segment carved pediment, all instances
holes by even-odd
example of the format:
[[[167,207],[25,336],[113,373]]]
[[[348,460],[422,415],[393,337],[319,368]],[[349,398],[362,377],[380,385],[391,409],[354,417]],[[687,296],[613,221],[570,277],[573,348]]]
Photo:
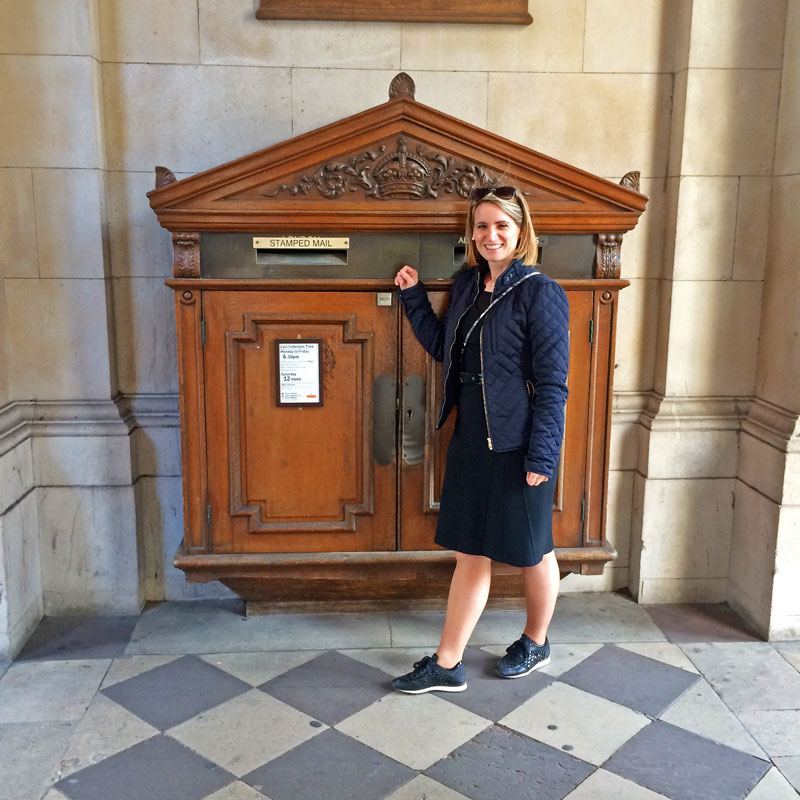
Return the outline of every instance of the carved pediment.
[[[539,231],[590,232],[630,230],[647,203],[630,173],[620,185],[592,175],[416,102],[413,81],[402,72],[392,83],[389,101],[372,109],[173,184],[164,181],[164,168],[159,168],[160,186],[148,195],[162,225],[171,230],[305,230],[312,226],[318,230],[460,230],[466,200],[475,186],[516,185],[529,198]]]

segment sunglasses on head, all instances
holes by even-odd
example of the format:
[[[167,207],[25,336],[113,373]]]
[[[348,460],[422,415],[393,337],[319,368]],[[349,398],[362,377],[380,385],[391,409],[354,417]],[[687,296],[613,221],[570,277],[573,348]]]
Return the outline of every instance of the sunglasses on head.
[[[509,200],[513,198],[517,193],[516,188],[511,186],[501,186],[497,187],[481,187],[473,189],[470,196],[472,201],[476,202],[482,200],[490,194],[500,199]]]

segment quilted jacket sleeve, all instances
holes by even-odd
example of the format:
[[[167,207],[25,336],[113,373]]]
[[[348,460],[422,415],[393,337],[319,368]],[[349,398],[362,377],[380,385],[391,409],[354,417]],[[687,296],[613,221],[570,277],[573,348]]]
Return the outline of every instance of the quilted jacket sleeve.
[[[444,345],[447,316],[447,311],[441,320],[437,317],[432,308],[424,285],[421,281],[413,286],[400,292],[400,300],[417,339],[429,354],[437,361],[443,361],[444,353]]]
[[[555,469],[563,439],[569,356],[569,307],[565,292],[555,281],[548,280],[538,287],[528,312],[528,328],[531,344],[533,394],[532,405],[532,424],[529,445],[525,460],[525,469],[551,478]]]

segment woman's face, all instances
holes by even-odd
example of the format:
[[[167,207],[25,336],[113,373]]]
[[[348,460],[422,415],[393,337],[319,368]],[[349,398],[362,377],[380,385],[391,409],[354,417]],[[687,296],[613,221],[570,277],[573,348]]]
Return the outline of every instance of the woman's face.
[[[477,205],[474,211],[474,222],[472,236],[479,254],[491,264],[505,268],[514,258],[521,229],[513,219],[492,202],[482,202]]]

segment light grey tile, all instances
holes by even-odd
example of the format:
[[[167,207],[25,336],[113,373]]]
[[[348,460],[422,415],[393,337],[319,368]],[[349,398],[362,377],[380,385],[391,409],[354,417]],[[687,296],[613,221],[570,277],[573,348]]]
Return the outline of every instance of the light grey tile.
[[[783,777],[777,768],[773,767],[766,774],[762,779],[747,796],[746,800],[797,800],[798,793],[792,787],[788,781]]]
[[[312,718],[272,697],[255,689],[207,711],[168,731],[169,735],[239,777],[256,769],[326,729]]]
[[[771,757],[792,756],[800,756],[800,710],[771,709],[769,710],[746,710],[738,712],[739,719],[756,740]]]
[[[578,593],[559,596],[548,636],[552,643],[605,642],[665,641],[666,638],[643,608],[630,598],[617,593]]]
[[[699,680],[660,716],[662,720],[710,739],[761,758],[766,758],[766,754],[745,729],[734,714],[728,708],[705,680]]]
[[[247,617],[237,612],[241,607],[237,601],[164,603],[143,613],[127,650],[127,654],[166,653],[215,653],[342,648],[381,647],[390,646],[389,631],[386,614],[281,614]]]
[[[657,793],[602,769],[598,769],[563,800],[668,800],[664,795]]]
[[[40,797],[47,787],[56,780],[59,759],[74,729],[74,723],[36,723],[32,724],[0,724],[0,790],[0,796],[5,800],[29,800]]]
[[[54,788],[51,788],[44,796],[41,800],[69,800],[66,795]]]
[[[516,709],[501,719],[499,723],[553,747],[570,753],[578,758],[596,765],[602,764],[619,748],[640,730],[650,723],[647,717],[615,703],[559,682],[555,682],[535,695]]]
[[[682,649],[699,669],[727,705],[734,710],[795,709],[800,707],[800,673],[790,664],[768,643],[721,643],[684,645]]]
[[[430,694],[414,696],[397,693],[385,697],[339,723],[336,728],[372,748],[414,769],[426,769],[489,726],[490,721]],[[425,735],[409,735],[408,724],[413,718],[415,729]]]
[[[172,655],[165,656],[155,655],[153,656],[126,656],[114,660],[105,676],[100,688],[103,689],[131,678],[157,667],[162,666],[176,660],[178,656]]]
[[[270,800],[266,796],[241,781],[236,781],[223,788],[213,794],[208,796],[205,800]]]
[[[800,757],[776,757],[773,760],[781,772],[794,788],[800,793]]]
[[[618,643],[619,647],[657,661],[697,674],[698,670],[678,645],[667,642],[641,642],[637,643]]]
[[[470,800],[466,796],[447,787],[422,774],[418,776],[390,795],[384,800]]]
[[[77,725],[75,732],[61,761],[61,775],[66,776],[98,762],[146,739],[158,734],[158,730],[99,693],[88,708],[86,713]]]
[[[281,674],[314,658],[318,655],[318,651],[304,651],[293,652],[221,653],[203,656],[203,660],[229,673],[253,686],[261,684]]]
[[[110,663],[105,660],[19,663],[12,666],[0,681],[0,722],[76,721],[82,717],[95,694]]]

